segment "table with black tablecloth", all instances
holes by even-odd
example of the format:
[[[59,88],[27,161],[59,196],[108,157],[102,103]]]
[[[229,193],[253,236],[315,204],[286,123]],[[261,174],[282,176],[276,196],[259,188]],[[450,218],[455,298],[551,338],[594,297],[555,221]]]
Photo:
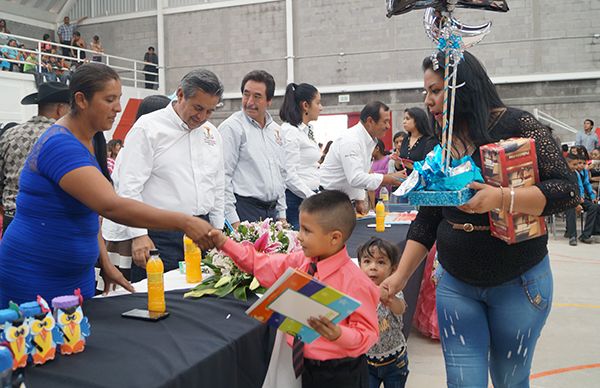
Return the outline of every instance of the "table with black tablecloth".
[[[113,297],[92,299],[84,303],[84,311],[91,324],[91,335],[83,353],[67,356],[57,355],[56,359],[42,366],[28,366],[25,371],[27,388],[48,387],[171,387],[252,388],[261,386],[267,370],[274,338],[274,330],[245,315],[245,311],[252,301],[242,302],[229,297],[221,299],[210,297],[195,300],[182,298],[184,291],[171,291],[166,293],[167,308],[170,313],[169,318],[156,322],[151,322],[121,318],[121,313],[136,308],[146,308],[147,294],[143,293]],[[351,257],[355,257],[358,246],[373,236],[381,237],[398,245],[400,249],[404,248],[408,225],[394,225],[381,234],[373,229],[366,226],[375,220],[358,220],[357,226],[347,245]],[[409,334],[424,267],[422,263],[409,282],[404,291],[408,307],[404,315],[404,333]]]
[[[91,324],[91,333],[84,352],[69,356],[57,355],[56,359],[42,366],[28,366],[25,372],[27,388],[48,387],[189,387],[260,387],[266,374],[274,336],[270,328],[245,315],[245,311],[251,302],[242,302],[229,297],[221,299],[209,297],[196,300],[183,299],[183,291],[166,292],[166,301],[170,317],[157,322],[151,322],[122,318],[119,314],[134,308],[146,308],[147,294],[137,294],[115,297],[94,299],[84,302],[84,311]]]
[[[357,257],[357,248],[372,237],[376,237],[384,239],[397,245],[402,253],[406,243],[406,236],[408,231],[409,225],[398,225],[394,224],[390,227],[386,228],[384,232],[376,232],[374,228],[367,227],[367,225],[375,223],[375,218],[358,220],[353,234],[347,243],[348,251],[351,257]],[[423,275],[426,260],[423,260],[409,280],[403,291],[405,300],[407,304],[407,308],[403,316],[403,321],[404,325],[403,332],[407,339],[412,326],[412,322]]]

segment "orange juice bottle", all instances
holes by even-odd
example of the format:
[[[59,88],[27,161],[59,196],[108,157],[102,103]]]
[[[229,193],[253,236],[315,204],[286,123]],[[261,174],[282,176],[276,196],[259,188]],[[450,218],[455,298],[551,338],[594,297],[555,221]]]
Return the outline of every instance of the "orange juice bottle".
[[[154,312],[165,312],[166,308],[164,290],[164,280],[163,276],[164,270],[164,265],[158,254],[158,250],[150,250],[150,258],[146,265],[148,288],[148,310]]]
[[[184,248],[184,254],[186,266],[186,279],[187,283],[198,283],[202,281],[201,262],[202,257],[200,248],[193,242],[194,241],[184,234],[183,240]]]
[[[379,200],[375,207],[376,219],[376,229],[375,227],[376,232],[383,232],[385,229],[385,206],[383,202]]]

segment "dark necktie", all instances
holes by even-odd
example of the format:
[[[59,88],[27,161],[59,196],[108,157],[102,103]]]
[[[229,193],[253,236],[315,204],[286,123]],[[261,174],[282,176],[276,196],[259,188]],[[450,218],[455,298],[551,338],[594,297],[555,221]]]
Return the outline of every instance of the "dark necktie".
[[[311,125],[308,125],[308,137],[311,141],[316,142],[315,138],[314,137],[314,133]]]
[[[293,366],[296,378],[303,374],[304,366],[304,343],[296,337],[293,342],[292,350],[292,354]],[[317,267],[315,262],[311,262],[308,269],[307,273],[312,276],[316,273]]]

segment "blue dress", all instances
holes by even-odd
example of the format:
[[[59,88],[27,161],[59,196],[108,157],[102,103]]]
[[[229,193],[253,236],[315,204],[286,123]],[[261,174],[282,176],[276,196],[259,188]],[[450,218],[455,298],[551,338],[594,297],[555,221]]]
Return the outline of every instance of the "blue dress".
[[[20,177],[20,190],[16,200],[17,210],[14,218],[0,244],[0,308],[6,308],[10,300],[19,303],[35,300],[38,293],[49,302],[53,297],[72,294],[79,287],[84,298],[94,296],[95,280],[94,266],[99,256],[98,240],[99,222],[98,214],[61,189],[58,183],[65,174],[80,167],[89,166],[100,168],[93,154],[65,127],[53,124],[37,141],[26,161]]]

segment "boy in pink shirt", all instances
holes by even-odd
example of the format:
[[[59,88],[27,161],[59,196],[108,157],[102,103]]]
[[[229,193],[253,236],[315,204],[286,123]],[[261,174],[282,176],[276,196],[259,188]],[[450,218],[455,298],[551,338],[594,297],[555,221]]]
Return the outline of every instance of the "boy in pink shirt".
[[[308,324],[322,336],[313,342],[302,347],[302,343],[295,343],[294,338],[288,335],[288,344],[293,347],[295,372],[302,375],[302,387],[321,387],[368,388],[368,371],[365,354],[378,339],[378,320],[376,310],[379,300],[379,291],[370,279],[350,260],[345,245],[356,224],[355,212],[347,195],[339,191],[332,190],[319,193],[304,200],[300,207],[300,230],[298,236],[303,251],[290,254],[267,254],[256,252],[252,245],[236,243],[223,235],[221,231],[213,230],[209,234],[215,245],[233,259],[242,270],[254,274],[263,286],[270,287],[290,266],[309,273],[316,269],[314,276],[322,282],[360,301],[362,306],[337,325],[324,317],[311,317]]]

